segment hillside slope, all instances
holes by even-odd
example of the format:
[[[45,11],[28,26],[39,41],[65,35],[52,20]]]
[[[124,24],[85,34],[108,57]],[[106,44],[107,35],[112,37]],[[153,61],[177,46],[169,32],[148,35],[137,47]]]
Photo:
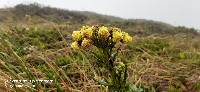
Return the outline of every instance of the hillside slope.
[[[169,34],[184,33],[197,34],[196,30],[191,28],[181,27],[175,27],[171,25],[164,23],[150,20],[140,19],[124,19],[112,16],[105,15],[101,15],[96,13],[85,11],[73,11],[54,8],[42,6],[38,4],[33,4],[27,5],[22,4],[18,5],[13,8],[1,9],[0,12],[0,23],[16,23],[27,22],[27,17],[32,18],[34,24],[47,23],[51,22],[61,24],[66,23],[74,25],[94,24],[98,24],[111,25],[119,27],[133,34],[151,34],[155,33],[162,34]],[[184,29],[184,31],[176,31],[180,29],[180,30]]]
[[[172,25],[156,21],[141,19],[126,19],[105,15],[98,14],[86,11],[72,11],[43,6],[36,4],[25,5],[21,4],[12,8],[0,9],[0,88],[0,92],[13,92],[17,91],[21,92],[25,92],[29,91],[34,92],[44,92],[48,91],[53,92],[108,92],[108,88],[107,83],[112,83],[112,79],[108,78],[111,74],[102,67],[103,65],[99,65],[100,59],[105,59],[101,57],[102,53],[94,46],[90,48],[75,50],[71,49],[72,35],[72,31],[80,30],[81,26],[86,25],[101,25],[111,27],[118,27],[127,32],[133,37],[133,41],[129,44],[125,44],[119,50],[119,55],[113,54],[108,56],[118,57],[113,65],[122,65],[123,70],[123,63],[127,64],[127,70],[126,75],[127,80],[123,80],[123,82],[127,82],[129,92],[200,92],[200,35],[195,29],[183,27],[176,27]],[[16,87],[10,88],[5,86],[5,81],[13,79],[25,79],[29,80],[38,79],[49,79],[55,81],[51,84],[39,83],[27,83],[28,87],[14,88]],[[118,50],[119,42],[114,49]],[[108,59],[114,59],[112,58],[104,57]],[[111,67],[115,69],[119,67]],[[117,79],[120,79],[119,75]],[[34,87],[31,85],[37,85]],[[105,42],[104,40],[100,42]]]

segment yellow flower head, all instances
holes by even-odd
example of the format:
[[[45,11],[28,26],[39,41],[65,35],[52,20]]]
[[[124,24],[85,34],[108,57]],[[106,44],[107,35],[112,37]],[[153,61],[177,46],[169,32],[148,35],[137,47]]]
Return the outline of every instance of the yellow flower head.
[[[91,38],[93,33],[93,27],[85,26],[84,25],[81,29],[81,32],[83,36],[87,38]]]
[[[89,47],[91,45],[91,41],[85,38],[84,38],[81,45],[83,47]]]
[[[107,38],[110,34],[107,27],[102,26],[102,27],[99,28],[98,34],[100,37]]]
[[[123,37],[123,41],[126,43],[130,43],[132,41],[132,37],[127,33],[124,32],[123,36],[124,35]]]
[[[80,41],[82,38],[81,31],[73,31],[72,36],[73,40],[76,41]]]
[[[71,44],[71,48],[75,49],[79,49],[78,42],[74,42]]]
[[[123,39],[123,35],[122,32],[118,31],[114,31],[113,34],[112,38],[113,36],[112,40],[113,38],[113,42],[118,42]]]

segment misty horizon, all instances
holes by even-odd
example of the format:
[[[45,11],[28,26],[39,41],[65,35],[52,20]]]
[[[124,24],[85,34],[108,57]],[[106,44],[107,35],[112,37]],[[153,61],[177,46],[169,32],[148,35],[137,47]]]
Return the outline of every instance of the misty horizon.
[[[128,0],[125,2],[121,0],[118,1],[120,2],[113,2],[113,0],[107,1],[107,3],[101,6],[98,5],[99,1],[94,1],[88,0],[84,1],[86,2],[80,1],[76,3],[76,0],[75,1],[61,0],[55,1],[49,0],[48,2],[44,2],[44,0],[18,0],[14,1],[10,0],[0,0],[0,8],[4,8],[13,7],[19,4],[28,4],[37,3],[43,6],[47,6],[66,10],[79,11],[87,11],[96,13],[104,15],[113,16],[125,19],[141,19],[157,21],[163,22],[174,26],[183,26],[191,28],[200,29],[200,24],[199,26],[200,20],[200,13],[198,12],[198,8],[200,11],[200,7],[195,5],[197,3],[193,3],[197,0],[191,0],[190,2],[194,4],[194,5],[189,5],[189,8],[183,8],[186,7],[182,5],[187,4],[185,5],[189,4],[189,0],[185,1],[187,2],[179,5],[181,6],[176,6],[176,4],[172,5],[159,6],[157,5],[162,4],[162,3],[156,0],[152,0],[152,2],[150,3],[146,3],[135,0],[132,1]],[[134,5],[135,2],[139,2],[138,6],[131,6]],[[175,6],[180,9],[175,8],[171,9],[170,6]],[[179,1],[181,0],[173,0],[175,1],[171,1],[172,2]],[[114,3],[114,4],[109,6],[110,3]],[[164,1],[169,3],[170,1],[169,2],[165,0],[163,0],[164,3]],[[146,4],[146,7],[142,7],[142,8],[139,6],[145,6]],[[140,1],[144,1],[146,0],[142,0]],[[139,9],[134,9],[137,8]]]

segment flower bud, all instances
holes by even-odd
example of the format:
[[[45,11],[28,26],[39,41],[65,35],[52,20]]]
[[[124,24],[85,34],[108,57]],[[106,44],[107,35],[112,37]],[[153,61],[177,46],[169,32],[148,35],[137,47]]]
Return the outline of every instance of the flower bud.
[[[73,31],[72,36],[73,40],[76,41],[80,41],[82,38],[81,31]]]
[[[75,49],[79,49],[78,42],[74,42],[71,44],[71,48]]]
[[[82,42],[81,46],[84,47],[89,47],[91,44],[90,45],[91,41],[85,38],[84,39]]]

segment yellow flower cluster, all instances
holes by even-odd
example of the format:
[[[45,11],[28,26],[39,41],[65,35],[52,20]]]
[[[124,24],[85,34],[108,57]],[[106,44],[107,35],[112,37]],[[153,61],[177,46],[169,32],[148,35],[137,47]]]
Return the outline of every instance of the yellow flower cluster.
[[[117,28],[113,28],[113,33],[112,38],[113,42],[120,42],[121,41],[125,43],[130,43],[132,41],[132,37],[127,33],[126,32],[122,32],[121,30]]]
[[[73,31],[72,36],[73,40],[76,41],[80,41],[82,38],[81,31]]]
[[[74,42],[71,45],[72,48],[77,49],[81,46],[82,47],[88,47],[92,45],[97,46],[97,44],[91,44],[94,43],[98,43],[98,45],[103,45],[107,44],[107,45],[111,43],[116,43],[120,42],[124,43],[128,43],[132,41],[132,37],[127,33],[120,30],[122,29],[116,28],[110,28],[103,26],[84,26],[79,30],[81,31],[75,31],[72,33],[72,37]]]
[[[123,39],[123,35],[122,32],[118,31],[114,31],[113,34],[112,38],[113,36],[113,42],[118,42]]]
[[[85,26],[84,25],[81,29],[81,32],[83,36],[87,38],[91,38],[93,33],[93,27]]]
[[[122,34],[125,35],[123,37],[123,41],[126,43],[130,43],[132,41],[132,37],[128,35],[130,34],[127,33]]]
[[[110,34],[107,27],[102,26],[102,27],[99,28],[98,35],[103,38],[108,38],[108,37]]]

